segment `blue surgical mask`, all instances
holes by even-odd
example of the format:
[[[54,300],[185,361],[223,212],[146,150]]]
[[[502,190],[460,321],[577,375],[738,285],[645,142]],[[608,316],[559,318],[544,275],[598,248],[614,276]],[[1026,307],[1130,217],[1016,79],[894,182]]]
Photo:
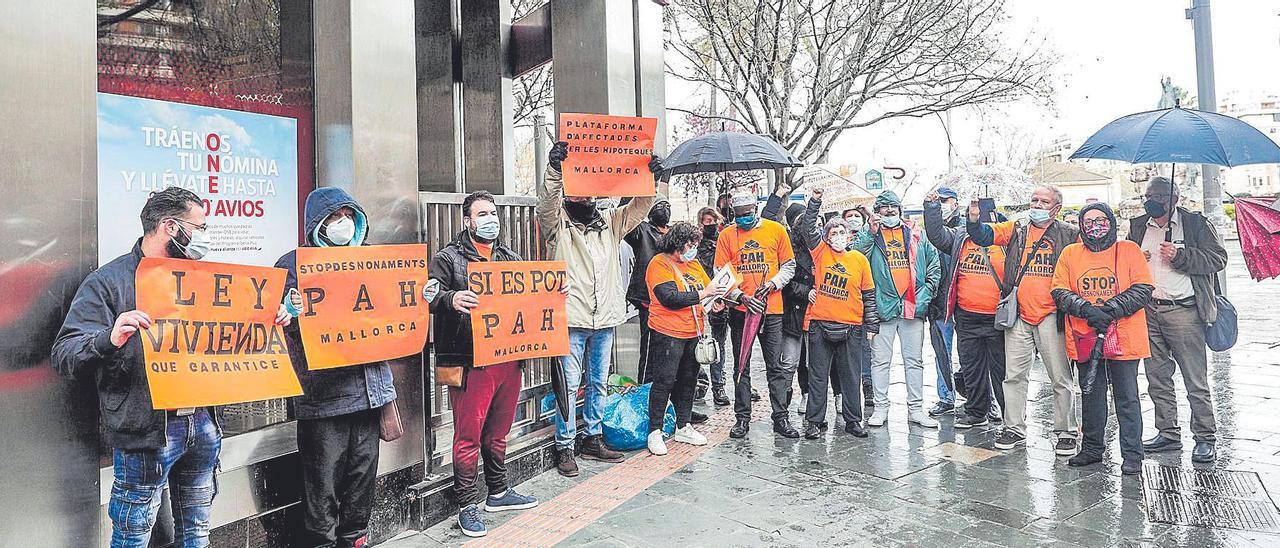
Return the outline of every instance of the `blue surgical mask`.
[[[735,217],[735,223],[740,229],[747,230],[754,228],[757,222],[757,217],[753,212],[752,214]]]
[[[881,217],[880,223],[884,226],[888,228],[894,228],[898,227],[901,223],[901,216],[889,216],[887,217]]]
[[[1032,208],[1028,212],[1029,219],[1036,224],[1040,224],[1048,221],[1051,217],[1050,210]]]
[[[500,233],[500,224],[496,214],[477,218],[476,223],[475,235],[477,239],[483,242],[491,242],[497,239]]]
[[[698,248],[694,247],[683,252],[680,257],[683,262],[691,262],[697,259]]]

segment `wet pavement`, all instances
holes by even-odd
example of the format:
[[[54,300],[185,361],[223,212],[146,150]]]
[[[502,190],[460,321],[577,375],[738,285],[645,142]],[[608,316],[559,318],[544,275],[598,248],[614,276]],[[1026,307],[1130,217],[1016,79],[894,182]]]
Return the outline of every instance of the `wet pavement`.
[[[1149,520],[1142,478],[1121,476],[1114,418],[1108,429],[1108,462],[1075,469],[1053,454],[1051,390],[1041,365],[1032,368],[1027,447],[1008,451],[993,450],[997,427],[955,431],[948,416],[937,430],[907,425],[901,366],[897,365],[890,393],[893,403],[889,423],[862,440],[844,434],[833,413],[831,431],[815,441],[781,439],[770,432],[767,413],[757,413],[749,436],[742,440],[725,440],[688,457],[688,464],[672,469],[598,518],[569,520],[561,546],[820,546],[833,545],[928,546],[1280,546],[1280,527],[1254,524],[1254,530],[1159,523]],[[1152,479],[1161,465],[1208,472],[1197,476],[1205,486],[1222,471],[1254,472],[1263,487],[1250,493],[1261,502],[1252,509],[1277,515],[1274,501],[1280,500],[1280,327],[1280,281],[1254,282],[1248,279],[1235,242],[1230,242],[1229,296],[1239,309],[1241,340],[1229,354],[1212,360],[1212,385],[1218,423],[1218,461],[1209,466],[1190,463],[1189,413],[1179,380],[1180,416],[1187,447],[1180,453],[1148,454],[1145,476]],[[570,480],[548,471],[518,488],[547,502],[608,470],[611,465],[579,460],[584,475]],[[382,546],[404,548],[459,544],[466,541],[451,519],[418,534],[407,534]],[[499,528],[518,513],[484,514],[493,540],[517,527]],[[1191,517],[1220,510],[1222,502],[1192,497]],[[1146,438],[1154,434],[1151,402],[1145,395],[1145,378],[1140,374]],[[644,453],[618,467],[654,458]],[[926,389],[926,405],[935,401],[932,385]]]

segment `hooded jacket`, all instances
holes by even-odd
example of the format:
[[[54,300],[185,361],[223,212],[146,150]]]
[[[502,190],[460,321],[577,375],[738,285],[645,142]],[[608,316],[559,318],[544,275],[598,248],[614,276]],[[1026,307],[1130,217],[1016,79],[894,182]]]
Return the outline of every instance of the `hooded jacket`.
[[[625,322],[626,306],[619,248],[623,236],[635,229],[647,216],[655,200],[653,196],[633,198],[628,204],[612,209],[602,216],[599,230],[585,226],[570,219],[563,206],[563,180],[560,171],[549,165],[542,185],[538,186],[537,218],[549,259],[566,261],[568,276],[571,286],[567,301],[568,324],[570,328],[591,329],[606,329],[615,327]]]
[[[136,270],[143,255],[139,238],[130,253],[120,256],[92,272],[80,285],[52,348],[51,358],[55,369],[63,375],[77,377],[92,375],[97,388],[99,409],[107,443],[111,447],[124,450],[162,449],[166,442],[166,411],[153,409],[145,368],[141,333],[135,334],[119,349],[110,342],[110,335],[119,314],[136,309]],[[216,413],[210,413],[216,424],[220,424]]]
[[[1182,227],[1184,246],[1175,255],[1171,264],[1174,269],[1182,272],[1191,277],[1196,307],[1201,321],[1207,323],[1215,322],[1218,316],[1216,300],[1215,281],[1216,274],[1226,267],[1228,256],[1216,230],[1203,215],[1178,207],[1177,210]],[[1127,239],[1141,245],[1148,228],[1149,215],[1145,214],[1131,220]]]
[[[908,256],[908,263],[914,287],[912,297],[913,307],[906,307],[907,300],[895,285],[886,253],[884,238],[880,232],[873,233],[867,225],[855,235],[851,244],[852,248],[866,255],[870,263],[877,292],[877,312],[881,323],[901,319],[923,319],[928,317],[930,306],[941,280],[941,263],[938,250],[923,237],[922,232],[911,220],[904,218],[901,225]],[[888,204],[901,208],[900,202]]]
[[[1153,282],[1146,260],[1139,245],[1129,240],[1116,241],[1117,220],[1110,208],[1104,203],[1092,203],[1081,209],[1080,216],[1082,223],[1086,213],[1095,209],[1103,212],[1112,224],[1107,236],[1097,241],[1083,237],[1081,242],[1069,245],[1061,253],[1054,273],[1052,295],[1059,310],[1069,316],[1066,325],[1066,351],[1071,360],[1084,361],[1090,356],[1080,356],[1074,341],[1081,338],[1096,336],[1097,332],[1084,321],[1087,309],[1099,308],[1110,317],[1115,325],[1119,354],[1108,358],[1116,360],[1133,360],[1151,357],[1145,307],[1154,289]]]
[[[485,259],[477,250],[467,230],[463,230],[433,258],[429,267],[430,278],[440,281],[441,291],[431,303],[433,340],[437,363],[441,365],[471,367],[474,363],[474,357],[470,316],[457,311],[452,305],[452,299],[456,293],[467,289],[468,263],[486,261],[520,261],[524,259],[500,241],[493,242],[491,259]]]
[[[391,369],[385,362],[379,362],[312,371],[308,367],[298,321],[294,321],[284,329],[290,357],[304,392],[292,400],[295,418],[303,420],[332,417],[380,407],[394,400],[396,396]],[[355,212],[355,234],[349,246],[363,245],[368,229],[367,217],[360,205],[344,190],[334,187],[322,187],[308,194],[304,209],[304,233],[308,247],[323,247],[329,245],[320,238],[320,228],[327,217],[343,207],[351,207]],[[274,266],[287,270],[285,292],[297,288],[296,251],[290,251],[278,260]]]
[[[631,271],[631,275],[626,294],[627,301],[637,305],[648,305],[650,301],[649,291],[645,278],[646,267],[657,253],[656,248],[657,242],[664,232],[647,220],[641,223],[624,237],[624,241],[632,247],[634,258],[634,265]]]

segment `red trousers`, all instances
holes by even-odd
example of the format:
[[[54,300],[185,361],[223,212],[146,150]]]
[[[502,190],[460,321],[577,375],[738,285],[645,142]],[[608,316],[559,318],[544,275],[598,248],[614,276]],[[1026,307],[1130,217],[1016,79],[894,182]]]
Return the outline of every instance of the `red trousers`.
[[[449,395],[454,420],[453,461],[455,492],[460,507],[479,503],[481,498],[476,488],[478,462],[483,455],[485,480],[490,494],[507,490],[505,459],[507,439],[514,417],[522,381],[521,368],[517,362],[502,364],[470,369],[467,373],[464,389],[449,387]]]

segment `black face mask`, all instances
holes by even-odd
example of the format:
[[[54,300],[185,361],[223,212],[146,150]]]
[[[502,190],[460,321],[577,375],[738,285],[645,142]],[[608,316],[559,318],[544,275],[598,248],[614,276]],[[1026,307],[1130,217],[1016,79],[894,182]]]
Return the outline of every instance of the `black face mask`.
[[[656,226],[663,227],[667,226],[670,220],[671,214],[669,206],[664,206],[652,209],[649,215],[649,219],[652,224]]]
[[[590,224],[598,214],[596,205],[594,201],[579,202],[564,200],[564,206],[565,210],[569,217],[574,221],[583,224]]]
[[[718,233],[717,228],[718,228],[715,224],[703,225],[703,238],[711,238],[715,237]]]
[[[1146,200],[1143,204],[1144,210],[1147,214],[1154,218],[1164,217],[1168,212],[1167,206],[1162,202],[1154,200]]]

